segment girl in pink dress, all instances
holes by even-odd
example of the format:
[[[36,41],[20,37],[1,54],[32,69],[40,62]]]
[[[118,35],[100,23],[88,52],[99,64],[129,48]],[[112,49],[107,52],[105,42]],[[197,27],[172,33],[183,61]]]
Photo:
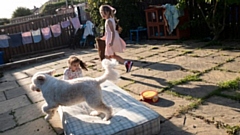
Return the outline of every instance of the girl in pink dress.
[[[126,72],[130,72],[132,67],[133,63],[132,61],[126,61],[121,57],[117,55],[116,56],[116,52],[123,53],[123,51],[126,47],[126,44],[119,35],[118,31],[116,30],[116,26],[114,18],[114,14],[116,13],[116,10],[112,7],[108,5],[104,5],[100,6],[99,10],[102,17],[102,18],[106,20],[105,23],[105,36],[100,39],[105,40],[106,46],[105,50],[105,54],[106,58],[113,58],[117,60],[119,62],[125,65],[126,69]]]
[[[86,64],[81,60],[75,56],[70,56],[68,59],[68,65],[69,67],[64,70],[63,76],[63,80],[69,80],[77,78],[83,77],[82,70],[83,69],[87,71]]]

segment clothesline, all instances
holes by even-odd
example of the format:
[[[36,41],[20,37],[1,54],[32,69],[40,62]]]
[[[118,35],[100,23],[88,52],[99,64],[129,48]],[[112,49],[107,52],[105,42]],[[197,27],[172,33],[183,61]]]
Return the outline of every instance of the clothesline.
[[[73,26],[75,30],[80,28],[81,26],[80,22],[77,16],[76,18],[70,18],[69,20],[61,22],[61,24],[58,23],[44,28],[38,28],[37,30],[33,30],[26,32],[22,32],[11,34],[4,34],[0,35],[0,48],[15,47],[17,47],[23,45],[34,43],[38,43],[44,39],[45,40],[47,40],[53,37],[57,37],[61,35],[61,28],[66,28],[70,26],[71,25]]]

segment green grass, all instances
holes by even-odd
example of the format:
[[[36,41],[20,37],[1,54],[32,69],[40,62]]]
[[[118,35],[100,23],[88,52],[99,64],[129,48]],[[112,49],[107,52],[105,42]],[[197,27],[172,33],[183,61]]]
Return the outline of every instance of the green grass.
[[[182,79],[175,81],[173,81],[169,82],[170,86],[172,86],[186,83],[192,81],[200,81],[202,80],[198,77],[200,76],[194,75],[189,75],[187,76]]]
[[[227,129],[227,133],[230,135],[239,135],[240,133],[240,126],[239,125],[237,126],[232,126],[226,125],[225,128]]]
[[[240,95],[237,95],[233,96],[220,93],[223,91],[232,90],[234,90],[239,89],[240,85],[240,80],[238,77],[237,79],[229,81],[223,82],[218,84],[218,89],[215,90],[206,96],[202,98],[204,99],[204,100],[209,98],[215,95],[231,99],[236,100],[240,100]]]
[[[222,88],[222,90],[225,89],[235,89],[233,90],[238,89],[239,89],[240,85],[240,78],[237,78],[237,79],[229,81],[223,82],[218,84],[221,90]]]
[[[193,97],[189,95],[184,95],[176,92],[168,89],[168,90],[164,92],[170,95],[174,95],[172,96],[183,98],[189,100],[197,100],[198,98]]]
[[[186,106],[181,106],[179,110],[176,111],[180,114],[184,114],[193,109],[197,109],[199,106],[200,105],[204,102],[203,101],[202,99],[197,99],[197,100],[190,104]]]
[[[62,74],[55,74],[54,77],[58,77],[64,75]]]
[[[195,57],[201,57],[196,54],[192,54],[188,56]]]

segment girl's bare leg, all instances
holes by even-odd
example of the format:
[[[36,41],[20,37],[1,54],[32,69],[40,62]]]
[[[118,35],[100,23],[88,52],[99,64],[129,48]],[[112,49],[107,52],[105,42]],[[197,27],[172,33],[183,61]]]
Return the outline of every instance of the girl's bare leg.
[[[114,53],[115,54],[110,57],[116,59],[119,63],[124,64],[125,60],[121,57],[117,55]]]

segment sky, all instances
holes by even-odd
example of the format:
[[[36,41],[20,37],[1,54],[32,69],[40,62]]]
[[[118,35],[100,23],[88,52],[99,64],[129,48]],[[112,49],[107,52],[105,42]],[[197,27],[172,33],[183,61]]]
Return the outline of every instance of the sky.
[[[4,0],[4,3],[3,0],[2,0],[0,6],[0,18],[11,18],[13,12],[19,7],[25,7],[33,10],[34,6],[39,7],[43,4],[49,0]]]

